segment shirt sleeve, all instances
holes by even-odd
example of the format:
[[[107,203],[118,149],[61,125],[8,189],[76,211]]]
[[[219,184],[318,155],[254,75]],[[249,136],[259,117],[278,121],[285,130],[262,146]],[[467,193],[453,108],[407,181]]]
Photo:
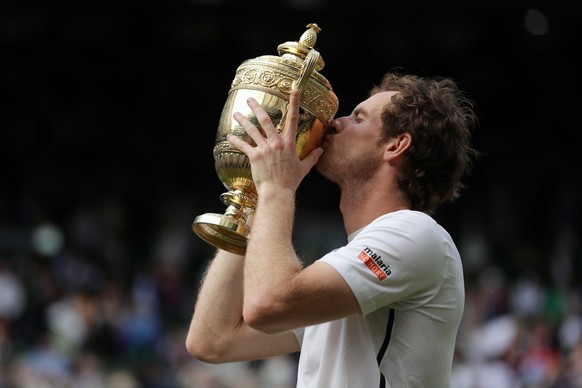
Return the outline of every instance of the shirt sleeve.
[[[413,308],[427,302],[434,294],[436,288],[440,287],[446,270],[447,252],[447,243],[440,226],[429,216],[420,213],[392,216],[388,215],[375,221],[364,229],[344,247],[329,253],[320,259],[335,268],[346,281],[357,299],[363,315],[388,305],[397,309]]]

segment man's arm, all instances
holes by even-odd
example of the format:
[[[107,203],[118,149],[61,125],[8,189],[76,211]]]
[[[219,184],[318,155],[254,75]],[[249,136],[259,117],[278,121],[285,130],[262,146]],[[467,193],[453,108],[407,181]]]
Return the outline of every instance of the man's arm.
[[[267,333],[278,333],[295,328],[313,325],[338,319],[361,312],[358,302],[347,283],[339,273],[327,263],[317,261],[305,268],[297,257],[291,242],[293,212],[295,196],[275,189],[271,190],[262,189],[255,219],[255,226],[247,250],[245,269],[244,319],[250,326]]]
[[[246,255],[244,267],[244,319],[247,324],[266,333],[280,333],[296,328],[334,320],[360,312],[359,304],[342,276],[328,264],[318,261],[304,269],[292,246],[292,235],[295,207],[295,193],[301,182],[317,161],[323,150],[316,149],[302,160],[297,157],[295,140],[299,113],[299,93],[295,90],[291,94],[284,131],[279,135],[267,114],[256,100],[250,99],[248,103],[264,131],[266,137],[243,115],[235,114],[235,118],[252,138],[254,146],[230,134],[228,140],[249,157],[253,177],[258,193],[258,203]]]
[[[186,348],[191,355],[205,362],[216,363],[258,359],[299,351],[299,345],[295,336],[292,332],[288,332],[276,335],[269,335],[256,330],[250,327],[242,319],[243,301],[243,267],[244,257],[219,250],[210,264],[204,277],[202,283],[186,340]]]

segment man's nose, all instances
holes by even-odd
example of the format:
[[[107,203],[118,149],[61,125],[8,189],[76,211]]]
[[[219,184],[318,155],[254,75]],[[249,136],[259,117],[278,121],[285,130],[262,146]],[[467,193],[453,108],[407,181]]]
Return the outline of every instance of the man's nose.
[[[341,131],[341,118],[337,118],[332,121],[330,126],[327,132],[333,134],[335,134]]]

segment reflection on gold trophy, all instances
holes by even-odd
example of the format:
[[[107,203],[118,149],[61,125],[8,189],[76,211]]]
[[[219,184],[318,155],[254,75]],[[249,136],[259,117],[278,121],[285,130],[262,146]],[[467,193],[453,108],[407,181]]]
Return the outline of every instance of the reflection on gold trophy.
[[[250,138],[245,131],[232,117],[234,112],[240,112],[261,130],[256,118],[247,104],[247,98],[252,97],[258,101],[269,115],[279,132],[283,131],[284,119],[289,101],[290,92],[294,87],[301,91],[300,116],[297,133],[297,154],[301,159],[321,144],[326,131],[338,109],[338,100],[327,79],[317,72],[324,67],[324,62],[320,54],[314,48],[320,28],[315,24],[309,24],[298,42],[286,42],[278,46],[278,56],[267,55],[244,61],[237,69],[225,104],[220,117],[213,153],[217,175],[228,191],[219,196],[227,207],[224,214],[207,213],[196,217],[191,228],[200,238],[217,247],[236,254],[245,254],[250,227],[246,223],[248,215],[255,211],[257,200],[257,193],[251,174],[250,164],[246,155],[231,145],[226,139],[226,135],[231,133],[249,142]]]

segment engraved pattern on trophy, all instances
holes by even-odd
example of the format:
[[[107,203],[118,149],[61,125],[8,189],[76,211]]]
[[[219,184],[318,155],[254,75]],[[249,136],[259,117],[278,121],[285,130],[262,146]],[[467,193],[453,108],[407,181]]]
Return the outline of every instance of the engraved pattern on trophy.
[[[219,196],[226,207],[224,214],[208,213],[196,217],[191,228],[200,238],[217,247],[238,254],[244,254],[250,229],[246,222],[249,215],[255,210],[258,197],[252,177],[250,164],[246,155],[231,145],[226,139],[226,135],[231,133],[247,141],[253,142],[245,131],[232,117],[234,112],[238,112],[246,116],[261,132],[263,131],[252,111],[247,104],[248,97],[252,97],[260,103],[270,117],[279,132],[284,130],[284,122],[290,93],[293,88],[297,88],[301,91],[300,114],[297,131],[297,154],[301,159],[314,149],[320,146],[326,131],[338,110],[338,100],[327,79],[317,72],[325,66],[320,53],[314,49],[318,33],[322,30],[316,24],[310,23],[298,42],[286,42],[279,45],[277,49],[279,56],[265,55],[242,62],[237,69],[219,120],[213,154],[217,176],[227,190]]]
[[[282,98],[287,98],[291,90],[293,82],[298,76],[299,69],[295,72],[289,71],[281,68],[270,63],[262,63],[263,60],[269,60],[273,62],[290,66],[297,66],[296,62],[272,56],[263,56],[254,61],[248,61],[242,64],[239,68],[232,83],[231,90],[243,89],[250,88],[261,91],[274,94]],[[337,100],[334,96],[329,94],[329,84],[326,79],[321,76],[317,77],[314,72],[313,78],[319,82],[313,82],[307,85],[302,95],[302,105],[321,120],[328,119],[334,115],[337,108]]]

